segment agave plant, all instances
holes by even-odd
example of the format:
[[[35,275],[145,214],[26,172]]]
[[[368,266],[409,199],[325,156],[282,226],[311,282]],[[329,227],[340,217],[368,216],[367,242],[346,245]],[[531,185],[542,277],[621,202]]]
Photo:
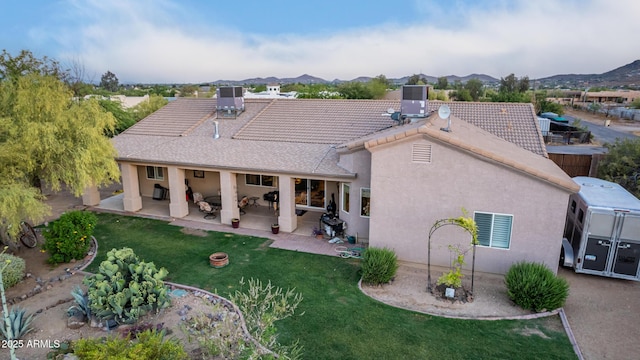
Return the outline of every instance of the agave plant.
[[[32,314],[25,318],[26,310],[19,307],[12,307],[9,313],[10,324],[12,337],[12,340],[20,339],[21,338],[28,333],[33,330],[31,323],[33,319],[33,314]],[[4,339],[8,339],[8,330],[4,321],[0,327],[0,331]]]
[[[88,296],[84,294],[83,290],[78,286],[77,286],[72,290],[71,294],[75,300],[76,304],[68,308],[67,313],[70,317],[76,312],[80,312],[89,319],[91,316],[91,311]]]

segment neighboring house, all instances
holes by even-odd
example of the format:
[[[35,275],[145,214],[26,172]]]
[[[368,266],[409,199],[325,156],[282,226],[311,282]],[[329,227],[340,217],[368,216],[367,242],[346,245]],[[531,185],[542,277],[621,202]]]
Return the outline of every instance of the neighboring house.
[[[281,232],[293,232],[298,226],[297,210],[322,212],[333,197],[336,201],[339,217],[348,224],[347,233],[356,234],[372,246],[393,248],[402,261],[426,263],[428,231],[437,219],[461,216],[463,207],[479,224],[481,245],[477,249],[476,270],[503,274],[513,262],[523,260],[543,262],[556,272],[562,238],[568,196],[578,190],[578,186],[548,158],[532,104],[448,102],[452,114],[450,131],[441,131],[448,124],[436,114],[441,102],[422,102],[421,116],[395,121],[389,109],[400,110],[406,100],[327,100],[245,99],[243,112],[232,118],[216,115],[216,99],[180,99],[170,103],[113,139],[122,173],[124,211],[141,211],[144,198],[151,198],[157,183],[170,189],[169,214],[175,218],[185,217],[191,209],[184,195],[186,179],[194,191],[206,194],[220,194],[221,210],[217,220],[226,225],[239,216],[238,197],[244,195],[260,198],[268,191],[279,190],[279,222]],[[468,234],[445,228],[434,241],[432,264],[449,265],[448,241],[471,242]],[[95,189],[85,196],[85,204],[94,205],[100,200]]]
[[[265,91],[254,93],[247,90],[245,91],[244,96],[247,99],[266,99],[287,98],[297,98],[297,91],[285,92],[280,92],[280,84],[271,84],[270,82],[267,86]]]
[[[128,109],[133,107],[145,101],[149,101],[149,95],[147,94],[143,96],[132,96],[118,95],[114,95],[110,96],[110,100],[113,101],[117,101],[121,103],[123,109]]]

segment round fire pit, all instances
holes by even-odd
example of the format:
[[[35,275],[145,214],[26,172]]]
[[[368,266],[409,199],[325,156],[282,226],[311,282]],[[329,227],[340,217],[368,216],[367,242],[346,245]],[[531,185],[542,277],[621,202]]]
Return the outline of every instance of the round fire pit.
[[[217,252],[210,255],[209,258],[211,266],[215,268],[221,268],[227,265],[228,265],[229,261],[228,254],[223,252]]]

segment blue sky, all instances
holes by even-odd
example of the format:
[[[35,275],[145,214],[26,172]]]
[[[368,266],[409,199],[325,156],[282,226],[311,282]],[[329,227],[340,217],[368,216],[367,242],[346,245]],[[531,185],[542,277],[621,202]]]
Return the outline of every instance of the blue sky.
[[[386,0],[209,1],[185,0],[26,0],[4,2],[0,15],[3,30],[0,34],[0,47],[14,54],[25,48],[40,57],[47,56],[67,65],[73,63],[82,64],[88,81],[97,81],[109,69],[124,83],[194,83],[228,79],[237,80],[265,76],[292,77],[308,74],[327,79],[350,80],[360,76],[375,76],[383,74],[391,78],[421,73],[437,76],[483,73],[499,78],[512,73],[534,79],[562,73],[601,73],[640,59],[637,37],[640,31],[640,0]]]

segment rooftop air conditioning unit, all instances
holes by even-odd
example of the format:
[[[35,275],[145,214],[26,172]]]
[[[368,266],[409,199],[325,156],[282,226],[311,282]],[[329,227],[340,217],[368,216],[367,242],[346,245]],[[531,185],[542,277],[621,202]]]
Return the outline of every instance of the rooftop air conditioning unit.
[[[216,89],[217,105],[217,110],[226,114],[231,114],[234,116],[238,113],[244,111],[245,107],[244,105],[243,88],[240,86],[228,86],[224,87],[220,87]]]
[[[402,94],[401,107],[400,111],[402,116],[406,118],[425,117],[427,116],[427,109],[428,89],[426,85],[404,85],[402,88]]]

